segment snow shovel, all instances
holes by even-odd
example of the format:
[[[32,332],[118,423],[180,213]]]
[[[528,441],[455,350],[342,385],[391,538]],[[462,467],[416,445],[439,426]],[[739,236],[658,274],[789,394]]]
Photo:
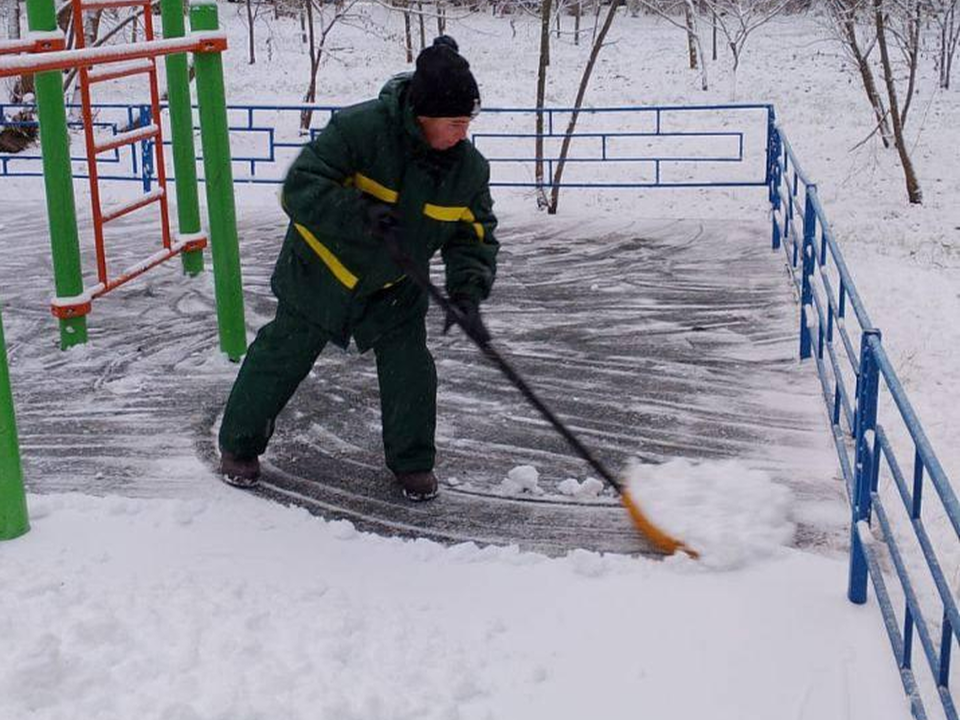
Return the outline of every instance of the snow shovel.
[[[659,528],[648,518],[623,482],[608,470],[536,394],[520,375],[490,343],[488,339],[476,334],[457,305],[447,298],[413,262],[400,245],[397,226],[392,223],[383,228],[383,240],[391,257],[436,303],[455,322],[483,353],[540,413],[566,441],[572,449],[596,471],[619,495],[637,529],[653,547],[670,556],[679,550],[694,559],[700,558],[698,552]]]

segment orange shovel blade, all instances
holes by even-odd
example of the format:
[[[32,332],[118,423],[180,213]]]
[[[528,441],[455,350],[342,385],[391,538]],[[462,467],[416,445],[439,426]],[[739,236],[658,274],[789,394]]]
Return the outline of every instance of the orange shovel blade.
[[[641,509],[636,501],[627,490],[623,489],[621,493],[621,498],[634,523],[642,535],[658,550],[668,555],[672,555],[678,550],[685,553],[693,559],[699,559],[699,553],[682,542],[669,535],[654,524]]]

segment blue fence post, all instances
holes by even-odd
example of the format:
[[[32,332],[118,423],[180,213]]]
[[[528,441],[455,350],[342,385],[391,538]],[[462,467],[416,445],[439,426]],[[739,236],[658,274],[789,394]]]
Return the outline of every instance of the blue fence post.
[[[849,569],[848,600],[860,605],[866,602],[867,594],[868,569],[863,547],[857,527],[859,522],[871,520],[871,496],[878,463],[875,435],[878,402],[879,368],[871,345],[881,340],[881,332],[876,329],[864,330],[861,340],[861,353],[857,387],[856,456],[851,531],[851,545]]]
[[[154,168],[153,151],[154,141],[151,137],[141,141],[141,175],[144,192],[149,192],[151,191]],[[152,122],[152,111],[150,105],[142,105],[140,108],[140,127],[148,127]]]
[[[811,306],[813,301],[811,281],[814,269],[814,255],[813,242],[816,230],[817,218],[812,196],[816,193],[816,186],[812,184],[806,185],[803,230],[802,259],[802,270],[800,348],[800,358],[805,359],[811,357],[812,340],[808,325],[807,308]]]
[[[769,188],[769,200],[771,204],[772,232],[772,250],[778,250],[781,246],[781,231],[778,214],[781,208],[781,200],[780,191],[782,178],[780,161],[781,147],[779,132],[775,124],[774,108],[770,108],[769,113],[768,128],[769,138],[767,151],[768,155],[768,161],[767,180]]]

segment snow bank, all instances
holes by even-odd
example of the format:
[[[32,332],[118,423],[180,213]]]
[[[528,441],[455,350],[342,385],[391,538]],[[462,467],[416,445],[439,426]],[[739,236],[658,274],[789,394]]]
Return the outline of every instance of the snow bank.
[[[772,554],[792,540],[796,528],[790,516],[791,492],[785,487],[774,483],[767,473],[751,468],[736,460],[716,461],[695,463],[685,459],[676,459],[659,465],[634,462],[628,468],[628,485],[633,496],[654,522],[701,553],[701,563],[711,568],[728,569],[741,567]]]
[[[222,487],[212,481],[197,485],[197,500],[97,498],[78,495],[28,496],[34,529],[17,540],[0,544],[0,718],[183,720],[282,718],[286,720],[450,720],[538,718],[557,720],[709,717],[713,720],[813,719],[898,720],[909,716],[875,606],[854,606],[843,598],[844,562],[796,551],[731,573],[687,573],[670,563],[577,551],[559,560],[506,548],[389,539],[360,533],[348,522],[329,522]]]

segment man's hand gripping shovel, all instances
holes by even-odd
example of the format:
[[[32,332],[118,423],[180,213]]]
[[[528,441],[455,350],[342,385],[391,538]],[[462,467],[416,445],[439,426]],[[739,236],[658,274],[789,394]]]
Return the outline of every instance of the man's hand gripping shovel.
[[[452,319],[500,371],[541,414],[566,441],[572,449],[596,471],[618,493],[634,524],[643,537],[656,549],[665,554],[671,555],[680,550],[696,560],[700,554],[680,540],[673,537],[654,524],[643,511],[624,483],[606,468],[544,403],[517,372],[491,344],[489,334],[482,326],[468,320],[458,305],[445,296],[430,280],[429,276],[414,264],[400,244],[400,225],[395,218],[381,224],[380,233],[387,250],[391,257],[418,285],[422,287],[445,313],[448,320]]]

